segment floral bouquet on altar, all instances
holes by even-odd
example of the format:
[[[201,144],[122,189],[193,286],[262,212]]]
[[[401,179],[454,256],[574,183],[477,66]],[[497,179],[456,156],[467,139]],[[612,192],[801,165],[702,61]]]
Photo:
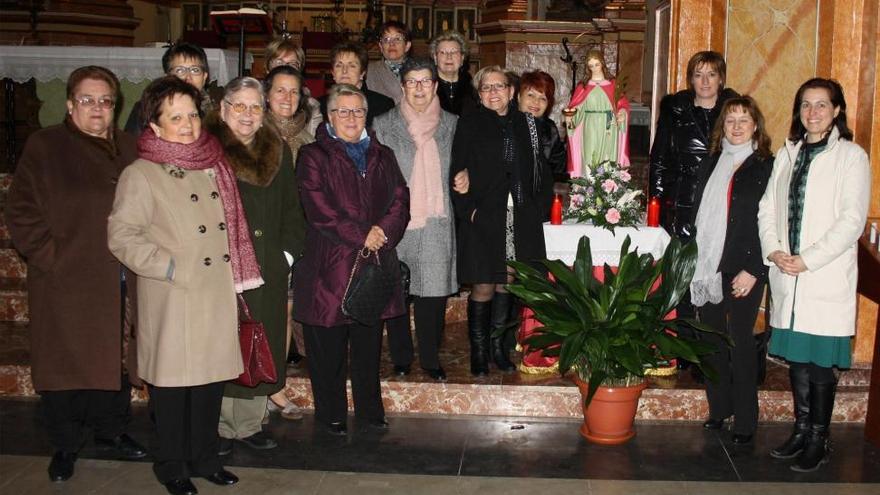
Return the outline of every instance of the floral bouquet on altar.
[[[608,229],[613,233],[615,227],[629,227],[637,225],[641,219],[643,210],[640,198],[642,191],[629,187],[632,177],[626,168],[613,161],[604,161],[590,167],[585,167],[586,176],[571,179],[570,202],[564,213],[565,219],[572,219],[579,223],[591,222],[593,225]]]

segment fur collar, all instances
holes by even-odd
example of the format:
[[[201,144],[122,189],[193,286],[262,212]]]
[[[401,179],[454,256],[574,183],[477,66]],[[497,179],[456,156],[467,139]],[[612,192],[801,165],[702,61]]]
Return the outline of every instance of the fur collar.
[[[219,119],[209,119],[206,123],[207,130],[217,137],[223,147],[226,158],[237,178],[243,182],[260,187],[266,187],[271,184],[280,169],[283,150],[283,142],[277,131],[267,118],[264,118],[263,125],[258,131],[250,147],[246,146],[239,141],[225,123]]]

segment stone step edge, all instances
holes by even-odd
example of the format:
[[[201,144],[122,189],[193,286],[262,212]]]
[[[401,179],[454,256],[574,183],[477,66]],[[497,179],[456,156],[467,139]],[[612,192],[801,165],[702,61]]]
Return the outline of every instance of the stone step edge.
[[[578,418],[582,417],[580,392],[572,386],[546,386],[393,382],[383,381],[381,385],[386,413],[400,413],[561,418]],[[695,389],[648,389],[643,392],[636,417],[640,420],[666,420],[701,421],[709,417],[704,391]],[[852,390],[842,389],[837,394],[832,421],[836,423],[864,423],[867,407],[867,390],[861,386]],[[0,366],[0,397],[22,397],[35,396],[27,366]],[[791,421],[792,398],[788,391],[759,391],[760,421]],[[292,402],[303,409],[314,409],[309,379],[300,377],[287,377],[285,393]],[[146,398],[141,391],[133,391],[133,400],[142,402]]]

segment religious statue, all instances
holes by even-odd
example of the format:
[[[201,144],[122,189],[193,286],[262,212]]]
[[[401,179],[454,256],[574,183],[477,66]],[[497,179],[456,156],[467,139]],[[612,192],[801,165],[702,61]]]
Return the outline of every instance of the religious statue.
[[[611,79],[602,53],[597,50],[590,50],[585,56],[587,79],[578,84],[567,107],[563,111],[568,137],[568,171],[572,178],[583,176],[586,169],[606,161],[617,162],[620,167],[627,167],[630,163],[628,153],[628,127],[630,106],[626,97],[618,93],[618,87],[615,80]]]

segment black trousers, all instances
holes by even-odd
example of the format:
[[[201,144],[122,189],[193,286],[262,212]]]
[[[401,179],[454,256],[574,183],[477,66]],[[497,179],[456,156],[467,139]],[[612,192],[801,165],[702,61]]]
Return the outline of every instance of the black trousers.
[[[154,472],[160,483],[164,483],[176,479],[207,476],[220,470],[218,425],[222,398],[225,382],[218,382],[203,385],[184,387],[167,387],[149,386],[151,406],[155,416],[155,423],[158,442],[154,451]]]
[[[730,294],[731,282],[734,276],[730,274],[722,274],[723,301],[717,305],[709,303],[698,309],[700,320],[715,329],[728,335],[733,340],[733,347],[729,347],[720,337],[706,333],[702,334],[705,340],[718,346],[719,351],[707,356],[707,361],[719,373],[718,382],[706,381],[707,396],[711,418],[718,419],[735,416],[734,433],[746,435],[752,435],[757,428],[758,412],[757,385],[757,348],[753,333],[759,307],[764,291],[764,283],[758,281],[747,296],[742,298],[735,298]]]
[[[78,452],[85,441],[85,427],[93,428],[95,438],[104,439],[112,439],[123,433],[131,418],[131,386],[127,375],[122,375],[120,391],[94,390],[79,390],[45,391],[40,392],[42,405],[50,441],[55,449],[71,453]]]
[[[445,323],[447,296],[440,297],[413,297],[413,306],[415,332],[418,344],[420,365],[425,369],[440,369],[439,356],[439,348],[442,342]],[[410,366],[414,358],[414,352],[410,329],[410,321],[409,306],[406,314],[386,321],[387,328],[389,349],[392,361],[396,365]]]
[[[303,326],[307,360],[315,406],[315,418],[325,423],[344,422],[347,416],[346,378],[348,373],[349,349],[351,364],[351,379],[355,416],[369,420],[384,418],[384,408],[382,403],[379,376],[381,345],[381,323],[371,327],[354,323],[331,327],[324,327],[307,325]]]

